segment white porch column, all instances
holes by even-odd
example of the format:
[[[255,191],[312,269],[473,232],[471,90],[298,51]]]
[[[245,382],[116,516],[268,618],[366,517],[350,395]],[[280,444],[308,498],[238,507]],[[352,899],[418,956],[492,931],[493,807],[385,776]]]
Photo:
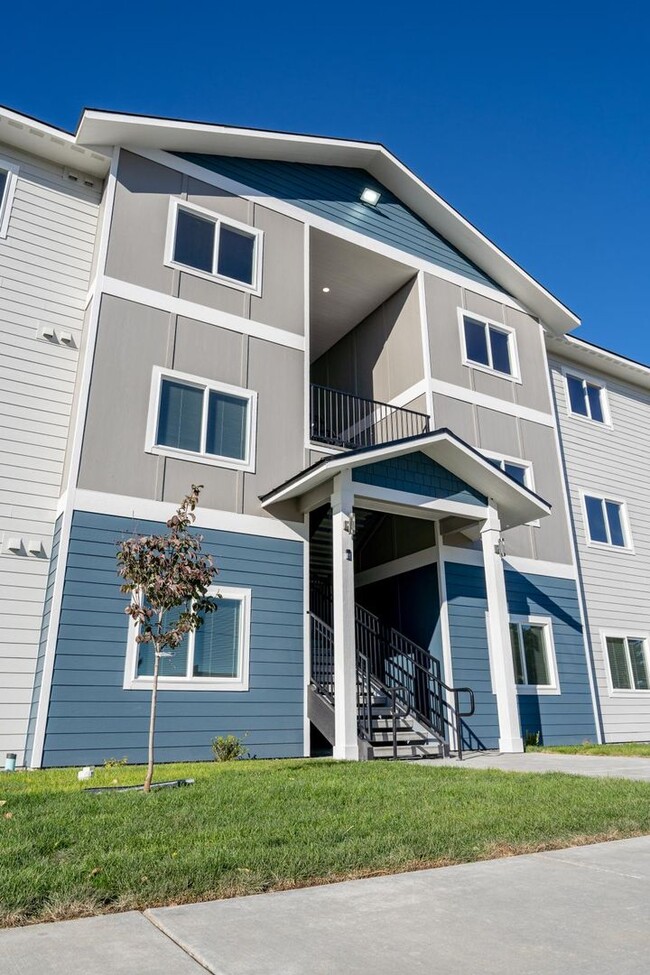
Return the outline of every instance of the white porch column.
[[[496,507],[490,501],[488,515],[481,530],[481,535],[487,594],[488,614],[488,635],[492,681],[497,701],[499,728],[499,749],[503,752],[523,752],[523,741],[521,735],[514,670],[509,629],[509,620],[503,563],[500,551],[501,525]]]
[[[352,524],[354,498],[350,470],[335,475],[332,498],[333,583],[334,680],[335,702],[335,742],[333,752],[335,759],[359,760],[357,735],[357,683],[356,666],[355,621],[354,558]]]

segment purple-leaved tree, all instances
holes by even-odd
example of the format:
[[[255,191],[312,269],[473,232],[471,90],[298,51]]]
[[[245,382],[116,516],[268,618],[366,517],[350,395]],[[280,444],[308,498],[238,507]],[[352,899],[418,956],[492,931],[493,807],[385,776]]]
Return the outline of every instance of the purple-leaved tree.
[[[158,684],[161,658],[172,655],[187,634],[198,629],[203,624],[203,616],[217,608],[213,598],[208,598],[207,594],[217,570],[211,557],[201,551],[202,536],[190,531],[202,486],[192,485],[190,494],[185,497],[175,515],[167,522],[167,534],[138,536],[119,542],[117,557],[119,575],[125,580],[120,591],[131,594],[131,601],[125,611],[138,628],[137,644],[152,643],[154,652],[154,660],[148,742],[148,764],[143,791],[150,792],[154,768],[154,742]],[[180,608],[181,612],[170,617],[169,612]]]

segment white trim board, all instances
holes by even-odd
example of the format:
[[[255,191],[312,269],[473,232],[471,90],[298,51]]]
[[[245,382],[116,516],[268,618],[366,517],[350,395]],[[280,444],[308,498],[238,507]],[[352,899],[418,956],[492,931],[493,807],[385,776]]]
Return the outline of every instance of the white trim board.
[[[435,545],[382,564],[355,574],[355,588],[375,583],[394,576],[399,575],[436,562],[438,555],[438,550]]]
[[[103,275],[98,281],[98,290],[102,293],[155,308],[159,310],[216,326],[276,344],[304,351],[305,341],[302,335],[215,309],[185,299],[179,298]]]
[[[521,405],[512,401],[505,400],[461,386],[437,379],[432,379],[431,384],[432,392],[475,405],[490,409],[544,425],[550,427],[555,427],[554,414],[541,411]]]
[[[69,508],[96,514],[104,514],[159,522],[168,520],[178,508],[176,503],[78,489],[71,494]],[[199,506],[196,513],[196,527],[264,537],[284,539],[303,542],[305,528],[301,522],[283,522],[274,518],[258,516],[207,508]]]
[[[504,560],[505,566],[523,574],[540,575],[556,578],[570,579],[576,581],[577,575],[575,567],[571,564],[539,560],[524,557],[506,556]],[[445,562],[481,566],[483,562],[482,552],[477,549],[464,549],[445,545]]]

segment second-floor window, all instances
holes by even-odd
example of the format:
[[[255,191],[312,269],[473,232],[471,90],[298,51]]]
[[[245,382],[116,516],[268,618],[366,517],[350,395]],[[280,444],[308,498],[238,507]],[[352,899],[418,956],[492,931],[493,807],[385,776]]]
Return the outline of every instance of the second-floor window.
[[[0,238],[6,237],[8,228],[10,212],[17,179],[18,167],[13,164],[0,160]]]
[[[216,279],[226,284],[258,293],[260,288],[262,233],[256,229],[232,220],[218,216],[205,209],[173,199],[171,203],[171,237],[168,243],[168,261],[203,276]]]
[[[466,364],[484,369],[514,379],[518,378],[517,358],[514,333],[506,327],[471,315],[462,314],[462,329]]]
[[[566,376],[569,410],[571,415],[582,417],[601,423],[608,423],[606,395],[603,387],[587,379],[567,372]]]
[[[153,376],[147,437],[147,448],[149,452],[194,459],[219,466],[250,471],[254,469],[254,447],[256,395],[253,391],[155,367]]]
[[[635,637],[624,635],[606,635],[605,640],[612,690],[629,690],[646,691],[650,690],[647,644],[647,640],[643,637]]]
[[[584,502],[588,531],[589,542],[620,548],[630,547],[626,518],[625,506],[623,502],[602,497],[584,494]]]

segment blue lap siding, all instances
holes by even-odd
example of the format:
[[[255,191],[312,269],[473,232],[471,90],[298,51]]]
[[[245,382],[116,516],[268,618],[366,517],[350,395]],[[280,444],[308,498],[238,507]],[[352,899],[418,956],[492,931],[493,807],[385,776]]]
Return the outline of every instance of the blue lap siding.
[[[451,500],[476,505],[486,505],[487,499],[477,491],[421,452],[418,452],[354,468],[352,473],[353,481],[421,495],[437,499]]]
[[[285,201],[356,232],[425,260],[477,282],[499,288],[489,277],[368,173],[360,169],[271,160],[239,158],[195,153],[176,153],[181,157],[207,170],[217,173],[276,199]],[[360,195],[365,187],[376,189],[382,195],[377,206],[367,206],[360,201]]]
[[[205,550],[212,554],[220,571],[216,584],[251,588],[250,689],[246,692],[160,691],[156,740],[157,759],[161,762],[210,759],[210,741],[216,734],[248,734],[245,742],[251,754],[261,757],[287,757],[303,755],[303,545],[295,541],[201,529]],[[137,532],[161,532],[161,524],[82,512],[74,512],[45,741],[44,766],[97,764],[112,756],[127,756],[130,763],[145,761],[150,692],[123,689],[128,630],[128,620],[124,612],[126,597],[120,593],[115,560],[116,542]]]

